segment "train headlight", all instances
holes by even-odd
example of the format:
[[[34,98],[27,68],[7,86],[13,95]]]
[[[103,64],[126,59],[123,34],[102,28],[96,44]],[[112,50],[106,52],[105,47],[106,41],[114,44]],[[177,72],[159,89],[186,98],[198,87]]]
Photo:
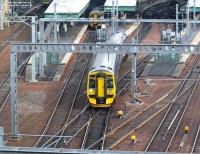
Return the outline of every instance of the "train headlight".
[[[107,89],[107,93],[108,95],[112,95],[113,93],[112,89]]]
[[[95,93],[95,89],[89,89],[89,93],[90,95],[94,95]]]

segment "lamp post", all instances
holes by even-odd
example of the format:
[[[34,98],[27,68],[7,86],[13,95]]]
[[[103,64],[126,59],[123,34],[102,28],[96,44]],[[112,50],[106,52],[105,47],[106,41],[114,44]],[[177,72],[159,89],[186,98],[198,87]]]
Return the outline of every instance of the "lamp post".
[[[115,22],[114,19],[118,19],[118,0],[116,0],[116,2],[115,4],[115,0],[112,0],[112,20],[113,18],[112,27],[112,33],[114,34],[116,31],[118,27],[118,23]]]
[[[194,30],[196,26],[195,22],[196,14],[196,0],[194,0],[193,10],[193,14],[194,26]]]
[[[113,18],[112,25],[112,33],[115,33],[115,25],[114,21],[115,13],[115,7],[114,0],[112,0],[112,20]]]
[[[189,32],[190,26],[190,19],[189,6],[189,1],[187,4],[187,14],[186,12],[187,16],[187,32]]]
[[[178,4],[176,4],[176,43],[177,45],[178,37],[178,13],[179,15],[178,8]]]

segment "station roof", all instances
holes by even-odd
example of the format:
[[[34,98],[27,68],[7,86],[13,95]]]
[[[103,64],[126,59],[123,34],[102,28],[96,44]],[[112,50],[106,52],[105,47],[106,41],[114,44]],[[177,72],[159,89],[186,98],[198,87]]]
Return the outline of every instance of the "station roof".
[[[124,12],[131,12],[136,10],[136,1],[138,0],[118,0],[118,7],[119,11]],[[104,5],[104,10],[108,12],[112,10],[112,0],[106,0],[106,1]]]
[[[79,18],[87,8],[89,4],[90,0],[53,0],[52,2],[46,10],[44,14],[46,18],[53,18],[54,16],[54,4],[56,4],[56,9],[57,17],[60,18],[67,18],[65,17],[74,18]]]
[[[196,12],[200,12],[200,0],[195,0],[195,4]],[[190,11],[193,12],[194,2],[194,0],[189,0],[188,3],[189,3]]]

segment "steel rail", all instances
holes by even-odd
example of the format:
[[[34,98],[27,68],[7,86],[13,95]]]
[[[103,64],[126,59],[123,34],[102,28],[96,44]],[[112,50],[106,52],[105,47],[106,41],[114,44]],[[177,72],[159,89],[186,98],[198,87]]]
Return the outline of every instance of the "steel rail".
[[[52,135],[50,139],[46,141],[46,143],[42,146],[45,148],[51,147],[50,146],[55,144],[58,140],[56,140],[52,142],[51,142],[52,140],[53,139],[56,137],[60,137],[60,135],[59,135],[64,128],[66,127],[66,128],[70,126],[72,122],[73,123],[76,119],[77,121],[77,118],[83,114],[88,108],[87,105],[76,117],[67,124],[64,125],[56,134]],[[70,138],[71,139],[73,136],[70,137]],[[48,144],[50,142],[52,143]],[[65,140],[64,142],[66,142]]]
[[[198,78],[192,91],[191,95],[190,95],[185,107],[184,108],[184,110],[179,120],[177,126],[176,124],[176,128],[173,134],[167,147],[166,152],[168,152],[170,148],[170,146],[176,134],[181,122],[186,111],[189,105],[189,103],[190,103],[196,89],[197,89],[197,85],[199,84],[199,78]],[[180,110],[183,106],[184,105],[181,105]]]
[[[129,136],[136,130],[138,129],[151,120],[163,111],[170,106],[173,101],[173,100],[167,103],[160,109],[154,113],[140,124],[137,126],[127,133],[121,138],[108,147],[107,150],[110,149],[112,149],[120,143]],[[189,88],[186,90],[181,94],[177,96],[175,100],[181,99],[179,98],[184,95],[188,90]]]
[[[78,117],[80,117],[89,107],[89,105],[86,105],[88,106],[84,106],[86,107],[80,112],[76,115],[77,116],[73,118],[69,123],[64,125],[56,134],[52,135],[52,137],[47,141],[46,142],[43,146],[45,147],[49,146],[47,144],[61,132],[64,128],[65,126],[66,129],[78,119]]]
[[[18,67],[18,71],[17,69],[19,75],[21,75],[25,69],[29,59],[31,56],[30,56]],[[5,106],[7,102],[9,97],[10,97],[11,91],[11,89],[9,89],[7,94],[6,95],[5,99],[4,99],[3,103],[0,104],[0,112],[4,110],[3,109]],[[10,76],[10,72],[9,70],[5,77],[2,81],[0,85],[0,90],[4,84],[5,84],[8,79],[9,81]],[[18,62],[21,57],[21,54],[18,58]]]
[[[88,61],[87,62],[84,68],[83,72],[81,76],[81,78],[79,82],[78,87],[75,93],[75,95],[73,99],[71,107],[66,121],[65,124],[69,123],[70,118],[72,113],[72,111],[74,107],[74,105],[76,101],[78,94],[79,91],[84,77],[84,75],[88,66],[92,55],[89,55]],[[60,135],[62,137],[66,129],[65,127],[64,127]],[[61,138],[59,138],[54,147],[56,147]]]
[[[87,135],[87,137],[85,143],[84,149],[88,149],[88,146],[89,148],[91,144],[88,144],[91,142],[90,139],[95,140],[96,140],[95,142],[100,138],[104,138],[105,136],[106,131],[108,123],[107,124],[110,113],[111,108],[107,109],[109,110],[103,110],[102,109],[103,114],[102,116],[104,117],[100,117],[96,116],[97,119],[92,121],[90,125],[89,130],[88,132],[90,131],[90,135],[94,135],[95,136],[90,137],[92,136],[89,137],[89,132]],[[101,137],[95,135],[92,133],[91,134],[92,127],[94,127],[93,129],[97,131],[100,136]],[[97,149],[103,149],[104,140],[102,140],[102,141]],[[103,122],[103,125],[98,123],[102,122],[101,123]],[[97,114],[100,115],[100,114],[101,113]],[[104,111],[105,111],[105,115],[104,112]]]
[[[196,132],[194,141],[192,145],[191,152],[191,153],[195,152],[196,147],[200,145],[199,142],[200,127],[200,126],[200,123]],[[194,115],[195,117],[196,113],[198,115],[200,113],[198,109],[200,108],[198,108],[200,104],[200,99],[199,97],[198,101]],[[192,120],[191,125],[193,121],[194,120]]]
[[[4,50],[7,46],[8,44],[9,43],[5,41],[11,41],[11,39],[15,39],[26,27],[24,24],[22,29],[22,27],[19,27],[5,39],[4,43],[1,43],[1,47],[2,45]],[[9,78],[10,74],[10,71],[8,71],[3,79],[0,83],[0,90],[2,87],[6,82]],[[0,112],[1,112],[5,105],[7,100],[10,95],[10,91],[11,93],[10,89],[6,97],[6,98],[3,102],[0,107]],[[22,64],[22,68],[23,67],[21,72],[18,74],[20,74],[20,75],[23,73],[20,73],[25,70],[24,69],[25,66]],[[18,57],[17,61],[19,61],[20,58],[22,54]],[[20,70],[20,67],[17,69]],[[1,51],[3,51],[2,49]]]
[[[87,125],[86,129],[83,140],[81,147],[81,149],[85,149],[85,146],[87,138],[89,132],[89,128],[91,124],[92,113],[91,115],[90,113],[90,117],[88,122]]]
[[[116,131],[124,127],[124,126],[132,121],[137,118],[141,116],[146,112],[152,108],[150,107],[152,107],[161,103],[162,103],[162,99],[163,101],[169,94],[175,90],[178,86],[177,86],[172,89],[164,96],[160,99],[155,101],[155,102],[150,105],[143,110],[138,113],[134,116],[128,119],[120,125],[114,129],[107,133],[105,137],[107,137],[114,134]],[[157,111],[156,115],[158,114],[168,106],[172,101],[173,100],[179,99],[179,97],[180,97],[186,93],[187,91],[190,87],[188,87],[188,89],[186,89],[179,95],[175,97],[170,101],[168,103],[164,108],[162,108]],[[103,138],[100,139],[92,145],[89,147],[87,148],[91,148],[100,142]],[[146,122],[144,124],[150,120],[156,116],[152,116],[151,118],[147,119],[146,118]]]
[[[119,78],[118,82],[122,80],[123,78],[127,76],[130,71],[130,70],[124,74]],[[139,64],[145,59],[147,58],[145,57],[141,59],[138,61],[138,65]],[[73,139],[76,135],[73,137],[72,138],[72,139],[71,139],[67,142],[65,143],[67,144]],[[82,131],[83,127],[82,127],[76,132],[79,133],[81,128]],[[119,93],[121,93],[120,91]]]
[[[118,82],[119,82],[124,78],[130,73],[130,70],[124,74],[119,78]],[[144,56],[146,57],[143,57],[140,59],[139,60],[137,63],[137,65],[141,64],[148,56]],[[102,147],[103,148],[105,140],[103,140]],[[118,93],[118,96],[121,92],[120,90]],[[106,130],[107,128],[107,123],[106,125]],[[106,134],[103,135],[105,137]],[[127,87],[126,85],[125,88]],[[106,131],[104,132],[106,133]],[[128,82],[128,84],[129,84],[129,83]],[[124,90],[124,87],[123,88]],[[81,128],[82,130],[82,127]],[[82,145],[82,147],[83,147],[83,146]],[[88,148],[87,147],[87,149],[88,149]]]
[[[63,131],[63,130],[62,129],[62,131]],[[57,141],[58,141],[58,140],[57,139]]]
[[[105,129],[103,133],[103,140],[101,146],[101,150],[104,150],[105,142],[107,130],[108,129],[109,117],[111,110],[112,109],[109,109],[107,117],[105,123]]]
[[[159,131],[165,120],[168,115],[168,114],[171,110],[172,107],[176,100],[174,99],[173,99],[171,104],[170,105],[170,106],[164,116],[164,117],[157,128],[149,143],[148,144],[145,149],[145,152],[148,151],[156,136]],[[176,96],[180,95],[180,94],[184,87],[184,85],[186,85],[187,80],[185,79],[189,78],[190,74],[191,76],[192,71],[190,71],[186,76],[182,83],[181,84],[180,88],[179,88],[177,93]],[[195,61],[192,66],[192,69],[191,70],[194,68],[199,58],[198,56],[195,60]],[[194,80],[193,85],[195,82]]]
[[[124,78],[130,73],[131,73],[131,69],[130,69],[120,77],[119,78],[117,81],[118,82],[122,80]],[[148,56],[145,56],[141,58],[137,61],[137,65],[141,64],[147,57]]]
[[[195,152],[195,147],[197,146],[198,142],[199,139],[198,139],[200,135],[200,123],[195,137],[195,139],[191,150],[191,154]]]
[[[137,69],[138,67],[137,73],[137,77],[139,77],[139,76],[142,72],[144,69],[145,64],[144,66],[139,66],[142,65],[142,61],[143,62],[147,59],[151,57],[149,56],[145,56],[145,57],[141,59],[141,60],[137,62]],[[128,81],[127,83],[120,88],[117,94],[117,97],[119,97],[124,90],[128,88],[127,87],[131,84],[131,81]],[[121,77],[120,78],[118,81],[119,82],[123,80],[121,79],[124,79],[128,76],[131,71],[132,70],[129,70]]]
[[[62,88],[61,93],[57,101],[54,109],[49,119],[45,128],[42,133],[41,137],[38,139],[34,145],[34,147],[38,146],[40,142],[42,139],[42,135],[45,135],[46,132],[49,127],[50,124],[60,103],[60,101],[66,88],[69,83],[72,76],[72,74],[75,68],[78,63],[78,59],[80,58],[80,54],[79,54],[76,61],[71,70],[69,74],[69,76],[65,81],[63,89]]]
[[[48,140],[43,146],[44,147],[48,147],[47,143],[51,142],[49,141],[53,139],[52,138]],[[138,62],[138,66],[145,58],[146,60],[146,55],[143,59],[142,57]],[[120,78],[119,81],[123,79],[122,78],[126,76],[129,72],[128,72],[124,74],[123,77]],[[55,133],[58,135],[58,133],[61,133],[59,132]],[[73,139],[73,136],[72,138],[69,142]],[[68,143],[68,142],[66,142],[66,146]],[[82,128],[83,127],[79,128],[82,129]],[[79,132],[79,131],[80,130],[76,131]],[[63,132],[63,127],[62,130]],[[78,116],[77,115],[77,117],[78,117]],[[71,124],[71,123],[70,122],[70,124]],[[69,125],[68,124],[68,126],[69,126]]]
[[[66,125],[70,122],[72,121],[69,121],[71,116],[72,111],[76,100],[76,98],[80,89],[81,84],[85,73],[86,71],[86,69],[88,66],[91,56],[89,56],[89,59],[88,57],[87,62],[84,67],[79,82],[78,80],[78,85],[76,86],[78,86],[73,97],[73,100],[71,104],[69,112],[67,116],[67,118],[64,123],[63,127],[54,135],[59,136],[61,137],[52,142],[55,144],[50,143],[49,145],[49,141],[50,142],[56,138],[58,138],[53,136],[51,138],[44,143],[41,147],[49,147],[50,145],[54,145],[55,148],[61,139],[66,129],[69,125]],[[86,104],[86,107],[82,109],[85,110],[87,110],[85,109],[89,107]]]
[[[88,126],[89,122],[91,121],[92,122],[97,115],[98,117],[98,115],[101,111],[100,109],[96,114],[83,125],[82,126],[69,140],[65,142],[66,146],[80,133],[84,128]],[[89,121],[89,120],[90,120],[90,121]]]

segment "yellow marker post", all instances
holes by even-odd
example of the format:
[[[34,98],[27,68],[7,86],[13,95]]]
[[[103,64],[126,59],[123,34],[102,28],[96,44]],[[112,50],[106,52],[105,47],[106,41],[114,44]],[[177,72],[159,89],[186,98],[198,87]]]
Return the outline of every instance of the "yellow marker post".
[[[184,128],[184,134],[188,134],[189,132],[189,128],[190,127],[186,126]]]
[[[136,136],[135,135],[131,135],[131,139],[132,143],[135,143],[136,141]]]
[[[185,126],[184,129],[184,134],[182,138],[181,142],[179,146],[180,151],[181,150],[185,144],[186,141],[188,136],[189,131],[189,127],[187,126]]]
[[[118,113],[117,114],[119,118],[123,118],[122,117],[124,113],[124,112],[120,110],[116,112]]]

